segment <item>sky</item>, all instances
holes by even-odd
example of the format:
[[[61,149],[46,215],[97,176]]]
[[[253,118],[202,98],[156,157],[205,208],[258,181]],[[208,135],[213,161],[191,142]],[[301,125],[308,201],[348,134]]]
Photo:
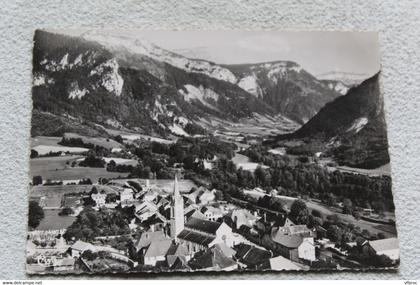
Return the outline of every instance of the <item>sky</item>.
[[[222,64],[256,63],[280,60],[287,60],[294,61],[314,75],[320,75],[331,72],[339,72],[369,75],[376,73],[380,68],[378,38],[376,32],[296,31],[154,31],[132,30],[118,30],[118,33],[139,38],[143,38],[161,47],[191,58],[200,58]]]

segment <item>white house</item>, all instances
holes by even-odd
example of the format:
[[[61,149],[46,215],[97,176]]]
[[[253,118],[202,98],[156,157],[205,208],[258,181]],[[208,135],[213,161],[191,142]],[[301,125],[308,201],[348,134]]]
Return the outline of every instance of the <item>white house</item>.
[[[379,240],[369,241],[369,244],[373,250],[374,250],[377,255],[384,255],[388,256],[391,260],[398,260],[400,255],[399,249],[398,240],[397,238],[386,238],[388,239],[383,239]]]
[[[223,217],[223,213],[221,209],[213,207],[214,206],[203,206],[200,211],[205,216],[207,220],[212,221],[217,221],[218,219]]]
[[[120,193],[120,198],[121,206],[124,207],[132,204],[133,200],[134,200],[134,196],[133,191],[131,188],[123,188],[125,189],[121,192]]]
[[[92,200],[94,200],[98,208],[105,206],[106,202],[106,194],[104,193],[92,193],[91,196]]]

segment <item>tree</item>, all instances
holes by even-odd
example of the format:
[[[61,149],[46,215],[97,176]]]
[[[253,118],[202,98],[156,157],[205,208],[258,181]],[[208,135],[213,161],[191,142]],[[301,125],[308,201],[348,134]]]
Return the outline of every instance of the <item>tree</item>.
[[[32,183],[34,186],[37,185],[42,185],[43,181],[42,176],[33,176],[33,180]]]
[[[87,250],[82,253],[82,258],[86,259],[87,260],[91,261],[97,258],[98,256],[98,254],[94,252],[90,251],[92,250]]]
[[[44,212],[42,208],[40,207],[38,203],[34,201],[30,201],[29,206],[28,220],[28,224],[31,228],[35,228],[39,225],[40,221],[44,218]]]
[[[123,144],[123,139],[121,135],[118,135],[114,137],[114,140],[121,144]]]
[[[309,221],[309,211],[304,201],[298,199],[293,202],[289,215],[289,218],[296,224],[307,224]]]
[[[330,240],[334,242],[339,243],[341,242],[342,235],[342,231],[341,230],[338,226],[334,225],[330,225],[328,228],[327,232],[327,236]]]
[[[31,159],[34,158],[38,157],[38,152],[35,150],[31,149],[30,159],[31,157]]]

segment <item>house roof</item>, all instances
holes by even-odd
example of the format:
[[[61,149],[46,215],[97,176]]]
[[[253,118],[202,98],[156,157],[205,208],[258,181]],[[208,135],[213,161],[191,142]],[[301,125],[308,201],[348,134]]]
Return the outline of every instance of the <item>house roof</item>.
[[[215,244],[214,247],[218,248],[225,256],[229,257],[233,257],[235,255],[236,251],[233,249],[229,247],[224,243],[217,243],[219,244]]]
[[[235,223],[235,219],[237,224],[241,224],[241,225],[245,224],[245,225],[249,224],[250,221],[254,221],[257,220],[257,217],[250,213],[248,210],[244,209],[236,209],[231,212],[230,216],[233,222],[234,221]]]
[[[167,255],[170,256],[185,256],[189,255],[189,253],[187,247],[183,244],[172,244],[170,248],[168,250]]]
[[[173,261],[169,262],[169,260],[168,259],[168,264],[171,270],[180,270],[191,269],[188,265],[186,260],[184,257],[176,256]]]
[[[285,226],[278,228],[278,231],[289,235],[293,235],[305,233],[309,233],[312,231],[305,225],[292,225],[288,226]]]
[[[207,212],[212,212],[214,214],[222,214],[222,210],[218,208],[211,206],[205,206],[201,208],[201,211],[203,214]]]
[[[291,248],[297,248],[303,241],[303,237],[302,237],[299,235],[288,235],[283,233],[279,231],[278,231],[272,235],[272,240],[277,243],[286,247]]]
[[[250,265],[257,265],[262,263],[267,260],[271,257],[271,253],[268,251],[261,249],[255,247],[247,244],[240,244],[235,247],[236,252],[235,257],[241,262],[249,266]]]
[[[204,219],[190,218],[186,224],[185,223],[185,227],[193,229],[214,235],[221,225],[221,223],[205,220]]]
[[[187,267],[187,259],[183,256],[170,255],[166,257],[166,261],[167,265],[171,270],[175,270],[186,269]]]
[[[290,260],[285,258],[282,256],[278,256],[270,259],[269,260],[270,269],[278,271],[285,270],[302,270],[302,267],[301,267],[295,263]]]
[[[166,238],[162,240],[152,240],[152,241],[147,249],[145,255],[143,256],[148,257],[165,256],[167,253],[172,244],[172,240],[168,238]]]
[[[201,202],[206,201],[206,202],[209,201],[213,201],[215,198],[215,190],[208,190],[204,191],[199,198],[199,199]]]
[[[204,219],[206,219],[205,215],[200,212],[199,210],[193,209],[194,210],[189,210],[191,211],[186,212],[185,216],[187,219],[187,220],[191,218]]]
[[[178,238],[183,240],[202,245],[207,245],[211,243],[215,238],[216,237],[211,237],[205,234],[198,232],[193,231],[188,229],[184,229],[178,234]]]
[[[208,249],[202,254],[193,258],[190,262],[191,267],[194,269],[203,269],[210,268],[222,270],[229,267],[233,266],[237,263],[234,260],[224,255],[222,251],[216,247],[213,247]]]
[[[369,241],[370,246],[377,252],[381,252],[382,251],[398,249],[399,248],[398,239],[396,238],[386,238],[388,239],[383,239],[379,240]]]
[[[139,250],[150,245],[152,241],[155,241],[167,239],[166,238],[163,232],[164,231],[156,231],[154,232],[143,232],[135,244],[136,249]]]

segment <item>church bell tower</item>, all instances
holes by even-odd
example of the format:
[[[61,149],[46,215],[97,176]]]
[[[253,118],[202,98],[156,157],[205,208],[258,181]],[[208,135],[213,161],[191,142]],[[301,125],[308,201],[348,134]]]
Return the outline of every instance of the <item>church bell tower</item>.
[[[172,238],[176,241],[177,239],[178,234],[184,229],[184,203],[183,198],[180,193],[179,190],[177,176],[175,175],[174,185],[173,192],[171,199],[170,233]]]

